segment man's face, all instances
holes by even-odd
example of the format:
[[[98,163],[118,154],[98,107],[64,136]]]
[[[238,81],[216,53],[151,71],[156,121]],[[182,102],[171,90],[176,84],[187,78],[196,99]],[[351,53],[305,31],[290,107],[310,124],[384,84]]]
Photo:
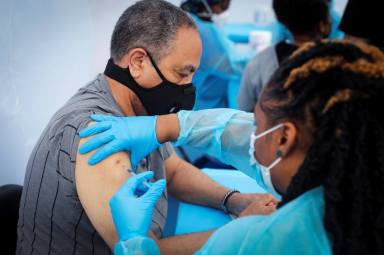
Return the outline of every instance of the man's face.
[[[197,29],[181,27],[177,33],[175,39],[172,43],[169,54],[158,61],[156,63],[164,77],[170,82],[181,85],[191,83],[194,74],[199,65],[202,52],[202,45]],[[146,67],[143,68],[144,75],[142,75],[143,81],[139,83],[148,88],[154,87],[161,83],[162,81],[148,58],[146,62]]]

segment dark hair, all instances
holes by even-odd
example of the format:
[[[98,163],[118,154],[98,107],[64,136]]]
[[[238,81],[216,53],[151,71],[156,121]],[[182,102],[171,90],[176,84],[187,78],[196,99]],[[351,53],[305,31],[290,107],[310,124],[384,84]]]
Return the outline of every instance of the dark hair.
[[[348,1],[343,14],[339,27],[340,30],[347,34],[352,36],[357,37],[368,40],[369,43],[381,48],[382,52],[384,49],[384,30],[379,28],[378,24],[382,24],[384,20],[382,14],[382,1],[369,1],[369,3],[365,1],[357,0]]]
[[[201,15],[204,14],[202,13],[207,14],[208,11],[203,1],[204,0],[187,0],[183,2],[182,2],[180,7],[185,11],[198,16],[202,19],[206,21],[212,21],[211,17],[206,17]],[[211,7],[215,5],[221,5],[221,7],[225,10],[229,8],[229,5],[231,0],[205,0],[207,4]]]
[[[260,107],[266,114],[270,126],[285,120],[292,121],[309,139],[306,157],[290,184],[280,206],[284,205],[312,188],[319,186],[324,187],[325,214],[324,225],[330,237],[333,248],[333,254],[384,254],[384,81],[384,54],[375,47],[362,44],[353,44],[342,41],[323,41],[305,45],[292,55],[273,76],[261,96]]]
[[[276,17],[278,21],[285,25],[292,33],[301,35],[305,34],[309,34],[315,32],[320,22],[324,21],[328,21],[329,17],[329,0],[273,0],[273,7]]]
[[[111,45],[110,49],[112,58],[116,61],[118,61],[133,48],[142,47],[148,50],[156,61],[169,53],[171,47],[171,43],[175,37],[178,29],[184,26],[197,29],[195,23],[184,11],[168,2],[161,0],[142,0],[127,8],[120,17],[114,29],[111,41]]]

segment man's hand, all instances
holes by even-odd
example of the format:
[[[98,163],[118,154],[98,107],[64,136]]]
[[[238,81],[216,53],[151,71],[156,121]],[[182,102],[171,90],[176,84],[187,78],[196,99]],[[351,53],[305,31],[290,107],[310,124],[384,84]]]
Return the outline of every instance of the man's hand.
[[[267,215],[275,211],[278,200],[270,194],[248,194],[236,193],[230,197],[227,204],[229,211],[237,216],[245,216],[257,214]]]
[[[256,200],[253,202],[244,210],[242,212],[239,216],[240,217],[248,216],[253,215],[268,215],[272,213],[276,210],[277,202],[272,201],[267,197],[269,196],[274,197],[271,195],[265,195],[267,196],[261,198],[260,200]]]

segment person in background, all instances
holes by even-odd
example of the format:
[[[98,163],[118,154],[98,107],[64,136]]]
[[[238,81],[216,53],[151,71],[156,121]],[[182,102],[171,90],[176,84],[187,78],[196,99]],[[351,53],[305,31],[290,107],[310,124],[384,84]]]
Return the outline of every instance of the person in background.
[[[239,84],[242,71],[244,67],[244,61],[239,61],[240,58],[235,49],[234,43],[229,40],[223,31],[221,26],[217,21],[217,16],[228,10],[231,0],[186,0],[181,3],[181,8],[192,16],[197,26],[202,43],[202,55],[199,67],[194,75],[193,82],[196,87],[196,102],[194,108],[196,110],[218,108],[229,108],[234,101],[229,99],[229,89],[232,83]],[[218,160],[203,153],[187,146],[183,146],[176,149],[179,154],[186,160],[191,163],[200,168],[208,167],[211,168],[231,168]]]
[[[138,141],[146,140],[150,143],[155,136],[160,142],[173,141],[177,144],[197,145],[224,157],[229,163],[241,158],[244,163],[240,169],[255,179],[261,186],[278,193],[283,197],[276,212],[263,218],[253,216],[237,219],[218,229],[196,254],[369,254],[384,254],[384,117],[382,113],[384,93],[384,54],[375,47],[364,44],[354,44],[347,41],[323,41],[305,44],[283,63],[263,90],[255,109],[253,120],[248,113],[229,109],[217,109],[192,112],[183,110],[177,114],[159,116],[156,125],[127,140],[119,136],[114,137],[113,143],[123,145],[130,144],[135,146],[133,150],[146,150]],[[133,247],[143,252],[150,247],[155,250],[154,243],[143,244],[142,239],[147,240],[145,218],[151,217],[141,213],[137,213],[125,220],[126,224],[119,227],[122,232],[131,234],[129,239],[120,239],[118,246]],[[120,134],[133,129],[148,117],[127,117],[97,123],[92,133]],[[124,214],[124,200],[137,199],[132,193],[122,192],[120,203],[111,204],[116,220]],[[242,149],[235,145],[244,140],[248,141],[249,153],[242,142]],[[250,138],[246,139],[248,130],[254,127]],[[146,209],[151,212],[151,202],[145,203]],[[150,201],[156,195],[150,195],[143,201]],[[137,250],[125,250],[130,254]],[[128,185],[131,189],[135,189],[134,185]],[[102,128],[108,124],[111,128]]]
[[[340,28],[345,34],[345,38],[351,40],[359,40],[365,42],[370,43],[384,50],[384,30],[382,29],[382,25],[384,22],[384,17],[382,13],[383,8],[381,1],[373,0],[349,0],[346,7],[341,21]]]
[[[197,70],[193,81],[196,86],[196,103],[194,109],[198,110],[200,109],[223,108],[228,107],[228,85],[232,78],[236,78],[241,75],[241,70],[234,61],[234,56],[235,52],[233,43],[229,40],[219,26],[215,21],[215,16],[223,13],[229,8],[230,0],[186,0],[181,4],[181,8],[192,16],[196,23],[202,41],[203,49],[202,56],[199,69]]]
[[[237,100],[240,110],[252,112],[257,102],[263,87],[268,81],[284,60],[288,57],[299,47],[304,43],[328,37],[331,27],[330,21],[329,0],[273,0],[273,7],[277,20],[287,28],[293,37],[293,42],[282,41],[266,49],[258,54],[254,59],[249,62],[244,71],[240,88]]]

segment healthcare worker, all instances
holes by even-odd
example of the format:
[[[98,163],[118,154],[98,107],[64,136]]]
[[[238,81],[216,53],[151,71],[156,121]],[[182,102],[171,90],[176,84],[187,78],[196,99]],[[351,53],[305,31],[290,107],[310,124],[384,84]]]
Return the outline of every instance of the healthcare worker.
[[[249,62],[244,71],[242,78],[241,84],[237,98],[239,109],[244,111],[253,112],[254,109],[263,87],[267,84],[273,74],[285,59],[289,57],[295,50],[303,44],[308,42],[317,40],[328,37],[331,31],[330,16],[330,7],[329,0],[273,0],[272,3],[275,15],[278,21],[286,27],[291,35],[293,40],[283,40],[269,47],[262,51],[254,58]]]
[[[217,108],[236,108],[236,104],[235,95],[229,96],[237,93],[230,93],[231,87],[239,87],[241,75],[246,63],[249,59],[248,55],[238,53],[233,42],[225,34],[219,20],[220,15],[227,11],[230,5],[231,0],[186,0],[181,3],[181,9],[189,13],[194,20],[199,32],[202,43],[202,54],[199,67],[196,71],[193,78],[193,82],[196,87],[196,98],[194,110]],[[214,158],[208,156],[204,153],[188,146],[180,146],[177,149],[183,157],[186,160],[200,168],[209,166],[215,168],[228,168]]]
[[[109,116],[92,116],[99,123],[81,132],[82,136],[97,134],[93,139],[99,144],[106,144],[115,151],[126,150],[138,150],[143,155],[147,154],[161,142],[174,141],[178,144],[190,143],[215,152],[229,163],[237,163],[236,156],[244,160],[239,169],[254,178],[263,188],[283,196],[278,210],[270,216],[260,217],[251,216],[237,219],[217,230],[196,254],[384,254],[384,118],[382,113],[384,93],[384,54],[375,47],[343,41],[323,41],[304,45],[286,62],[278,70],[265,88],[255,109],[255,124],[249,114],[233,110],[220,109],[195,112],[182,111],[177,114],[159,116],[154,127],[139,126],[147,119],[157,117],[116,118]],[[140,215],[141,211],[127,213],[121,204],[130,199],[141,201],[131,192],[122,192],[121,203],[111,203],[112,211],[117,223],[121,217],[129,217],[118,229],[131,234],[116,246],[137,247],[136,251],[145,253],[145,249],[156,249],[155,243],[146,238],[146,218]],[[100,160],[111,152],[103,146],[94,154]],[[142,137],[129,137],[130,130],[142,128]],[[248,140],[250,149],[248,158],[243,143]],[[250,139],[246,137],[251,127],[256,128]],[[126,249],[124,254],[132,254],[133,250]],[[130,189],[135,189],[135,185],[129,185]],[[143,141],[150,145],[143,147]]]
[[[239,80],[242,70],[244,66],[243,61],[239,61],[233,44],[226,36],[216,21],[217,16],[227,10],[230,4],[230,0],[186,0],[181,4],[181,8],[185,11],[191,14],[198,28],[203,47],[203,50],[200,65],[194,76],[193,82],[197,88],[196,95],[195,110],[215,108],[223,108],[229,106],[227,93],[229,84],[232,80]]]

